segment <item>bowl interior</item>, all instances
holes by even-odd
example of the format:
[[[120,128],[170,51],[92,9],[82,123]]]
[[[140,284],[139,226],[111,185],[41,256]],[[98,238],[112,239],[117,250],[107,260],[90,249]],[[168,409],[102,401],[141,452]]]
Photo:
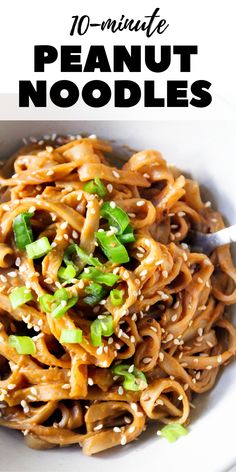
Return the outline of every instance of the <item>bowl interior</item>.
[[[0,471],[39,472],[43,468],[47,471],[67,472],[74,468],[82,467],[85,472],[93,468],[93,472],[107,471],[130,470],[143,471],[145,466],[150,463],[165,470],[174,469],[182,472],[202,470],[212,472],[222,472],[228,470],[236,461],[236,455],[234,435],[228,433],[235,407],[236,377],[236,363],[233,362],[223,370],[213,390],[193,400],[197,408],[193,410],[189,435],[171,445],[163,439],[158,439],[156,435],[157,426],[153,423],[138,441],[123,447],[113,449],[93,457],[84,457],[78,447],[45,451],[37,451],[29,449],[25,446],[19,433],[4,429],[0,429]],[[200,182],[205,199],[213,201],[213,206],[219,209],[227,222],[233,224],[236,220],[235,177],[236,164],[234,157],[236,141],[235,126],[233,122],[202,122],[198,121],[180,122],[123,122],[110,121],[84,122],[45,122],[0,122],[0,160],[7,159],[22,143],[22,137],[39,137],[53,133],[62,134],[96,134],[100,137],[114,140],[115,153],[125,159],[129,154],[126,145],[136,150],[155,148],[160,150],[167,161],[174,164]],[[232,315],[236,320],[236,312],[232,309]]]

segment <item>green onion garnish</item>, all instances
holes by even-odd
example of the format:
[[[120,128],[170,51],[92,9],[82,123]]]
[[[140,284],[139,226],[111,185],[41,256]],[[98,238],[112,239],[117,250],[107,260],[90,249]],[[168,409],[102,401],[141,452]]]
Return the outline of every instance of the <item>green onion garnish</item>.
[[[96,266],[102,266],[102,263],[95,257],[90,256],[82,249],[76,244],[71,244],[66,248],[63,259],[66,264],[67,265],[71,265],[76,269],[74,270],[78,271],[78,267],[76,265],[73,261],[72,258],[74,256],[78,257],[81,261],[87,265],[98,267]]]
[[[58,271],[58,278],[62,280],[63,281],[68,281],[74,278],[75,278],[77,272],[76,271],[76,270],[72,264],[68,264],[67,267],[60,267],[60,269]]]
[[[32,244],[27,244],[26,247],[27,254],[30,259],[36,259],[44,256],[52,249],[49,241],[47,237],[43,237],[39,239],[31,243]]]
[[[119,240],[122,244],[127,244],[135,241],[135,238],[132,226],[129,224],[126,228],[124,232],[120,235],[117,236]]]
[[[188,430],[180,424],[176,423],[177,424],[173,423],[165,426],[161,431],[161,436],[165,437],[171,443],[176,441],[179,437],[184,436],[188,434]]]
[[[29,221],[31,217],[32,217],[34,213],[26,212],[21,214],[20,214],[15,218],[13,222],[13,226],[14,236],[17,248],[21,250],[25,249],[26,245],[32,243],[33,239],[33,235],[30,223]]]
[[[82,330],[80,329],[63,329],[61,333],[60,339],[60,343],[64,344],[67,343],[73,344],[76,343],[81,343],[82,339]]]
[[[8,344],[16,350],[18,354],[26,354],[28,355],[35,354],[36,350],[35,344],[31,338],[27,336],[22,336],[10,335],[8,338]]]
[[[34,298],[33,297],[30,289],[25,286],[21,286],[23,287],[18,287],[12,290],[11,294],[10,292],[9,298],[11,305],[13,309],[18,308],[16,307],[21,306],[30,301]]]
[[[119,280],[119,276],[115,274],[111,273],[105,273],[98,269],[93,267],[88,267],[90,268],[85,268],[83,272],[80,274],[79,278],[82,279],[91,280],[97,283],[104,284],[111,287]]]
[[[91,323],[90,330],[91,341],[93,346],[101,346],[102,344],[102,336],[110,337],[113,333],[114,332],[113,327],[113,319],[111,315],[107,315],[102,318],[103,319],[98,319],[98,318]]]
[[[94,282],[93,281],[90,285],[85,288],[85,290],[84,290],[87,295],[83,300],[86,304],[91,305],[93,305],[97,303],[103,299],[106,294],[106,290],[99,284]]]
[[[40,297],[39,298],[41,309],[47,313],[50,313],[52,317],[58,319],[62,317],[69,309],[77,303],[78,299],[78,297],[76,296],[69,298],[68,294],[66,290],[66,289],[63,288],[58,290],[54,293],[54,295],[47,294]]]
[[[120,306],[122,304],[123,300],[123,291],[118,289],[113,289],[112,291],[111,289],[110,296],[112,305],[116,306]]]
[[[95,179],[90,181],[84,185],[83,190],[91,194],[96,194],[101,197],[104,197],[107,193],[107,189],[98,177],[95,177]]]
[[[129,218],[126,212],[121,209],[121,208],[117,206],[113,207],[112,203],[114,204],[114,202],[106,202],[102,205],[100,212],[100,215],[104,218],[108,220],[109,226],[113,226],[113,227],[117,228],[117,233],[118,235],[122,234],[125,230],[129,223]]]
[[[109,260],[110,261],[114,263],[119,263],[119,264],[128,262],[130,260],[129,257],[128,253],[124,245],[121,244],[117,237],[113,234],[114,235],[108,235],[106,231],[102,232],[95,232],[95,235],[98,242],[102,250]]]
[[[124,389],[134,391],[144,390],[147,386],[147,381],[145,376],[143,372],[142,372],[138,369],[134,367],[132,368],[132,372],[130,372],[131,368],[131,366],[126,364],[120,364],[112,368],[112,373],[116,376],[123,376],[124,378],[123,385]]]
[[[51,315],[53,318],[58,319],[64,316],[65,313],[77,303],[78,299],[78,298],[76,295],[75,297],[71,297],[67,302],[63,300],[61,300],[59,304],[52,310]]]

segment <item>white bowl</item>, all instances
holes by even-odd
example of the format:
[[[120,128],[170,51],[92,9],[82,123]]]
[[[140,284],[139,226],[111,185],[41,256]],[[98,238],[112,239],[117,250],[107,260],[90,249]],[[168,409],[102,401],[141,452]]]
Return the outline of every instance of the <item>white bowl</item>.
[[[41,451],[30,450],[26,447],[20,434],[13,431],[1,428],[0,433],[0,471],[13,472],[33,472],[50,471],[65,472],[79,469],[84,471],[103,472],[129,471],[142,472],[149,466],[159,471],[192,472],[225,472],[236,464],[235,429],[236,377],[236,363],[232,362],[227,368],[223,369],[213,390],[194,401],[197,406],[193,412],[189,435],[172,444],[156,436],[156,426],[150,426],[138,441],[123,447],[118,447],[92,457],[84,457],[79,447]],[[76,134],[83,133],[94,133],[101,137],[116,140],[116,144],[127,144],[135,149],[155,148],[161,151],[168,161],[174,163],[184,171],[192,174],[201,184],[206,196],[223,214],[228,222],[236,223],[235,161],[236,137],[234,122],[193,122],[133,122],[103,122],[66,122],[0,122],[0,159],[7,158],[21,143],[21,137],[38,136],[55,132]]]

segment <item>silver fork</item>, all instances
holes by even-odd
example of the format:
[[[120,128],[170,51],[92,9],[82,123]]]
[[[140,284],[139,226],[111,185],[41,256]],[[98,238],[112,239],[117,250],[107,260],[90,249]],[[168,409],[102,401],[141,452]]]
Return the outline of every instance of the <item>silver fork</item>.
[[[206,234],[191,230],[188,234],[186,241],[190,246],[193,252],[201,252],[206,254],[210,254],[216,248],[236,241],[236,224],[231,226],[223,229],[214,233]]]

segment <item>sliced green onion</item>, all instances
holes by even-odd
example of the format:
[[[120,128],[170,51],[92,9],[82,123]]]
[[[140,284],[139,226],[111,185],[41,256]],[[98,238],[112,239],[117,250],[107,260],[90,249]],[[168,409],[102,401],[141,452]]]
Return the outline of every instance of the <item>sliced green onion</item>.
[[[74,296],[76,297],[72,297],[67,301],[69,302],[65,302],[65,300],[61,300],[57,307],[53,309],[52,313],[51,311],[51,316],[56,319],[63,317],[66,312],[77,303],[78,299],[78,297]]]
[[[122,234],[125,230],[129,223],[129,218],[126,212],[116,205],[113,209],[113,207],[112,203],[114,204],[114,202],[106,202],[102,205],[100,212],[100,215],[104,218],[108,220],[109,226],[113,226],[117,229],[117,233],[118,235]]]
[[[101,324],[99,319],[95,319],[91,324],[90,329],[90,333],[92,345],[97,347],[102,345],[102,329]]]
[[[98,267],[96,266],[102,266],[102,263],[95,257],[90,256],[82,249],[77,245],[75,244],[70,244],[65,251],[63,260],[67,265],[71,265],[76,269],[74,270],[78,271],[78,268],[72,259],[72,256],[76,255],[81,261],[87,265]]]
[[[54,301],[55,300],[53,295],[47,294],[40,297],[39,298],[40,308],[41,306],[42,311],[46,313],[50,313],[52,309],[52,305]]]
[[[176,423],[177,424],[173,423],[165,426],[161,431],[161,436],[165,437],[171,443],[176,441],[179,437],[184,436],[188,434],[188,430],[180,424]]]
[[[8,338],[8,344],[16,350],[18,354],[22,354],[29,355],[34,354],[36,353],[36,349],[35,345],[33,341],[30,337],[26,336],[22,336],[10,335]]]
[[[12,290],[11,294],[10,292],[9,298],[11,305],[13,309],[18,308],[16,307],[21,306],[30,301],[34,298],[33,297],[30,289],[25,286],[21,286],[23,287],[18,287]]]
[[[110,293],[111,303],[115,306],[120,306],[122,304],[123,300],[123,291],[118,289],[112,289]]]
[[[86,304],[91,305],[95,305],[93,304],[97,303],[103,299],[106,294],[106,291],[101,285],[94,282],[93,282],[88,286],[84,290],[87,295],[83,300]]]
[[[113,325],[113,317],[110,315],[104,315],[104,317],[100,319],[99,320],[101,324],[102,330],[102,335],[106,337],[110,337],[113,333],[114,332]]]
[[[102,250],[109,260],[110,261],[114,263],[119,263],[119,264],[128,262],[130,260],[129,257],[128,253],[124,245],[122,245],[118,239],[114,234],[110,236],[105,232],[96,232],[95,235],[98,242]]]
[[[29,221],[31,217],[32,217],[34,213],[26,212],[21,214],[20,214],[15,218],[13,222],[13,226],[14,236],[17,248],[21,250],[24,250],[26,246],[27,245],[33,242],[33,235],[30,223]]]
[[[60,279],[64,281],[68,281],[74,278],[75,278],[76,274],[77,273],[75,268],[74,268],[72,264],[68,264],[67,267],[60,267],[59,271],[58,269],[58,274],[57,274],[59,278]]]
[[[52,249],[49,241],[47,237],[43,237],[35,241],[30,244],[26,245],[26,248],[27,254],[30,259],[36,259],[44,256]]]
[[[102,336],[110,337],[113,333],[114,332],[113,327],[113,319],[111,315],[107,315],[109,316],[105,316],[101,319],[98,319],[98,318],[91,323],[90,330],[91,341],[93,346],[101,346],[102,344]]]
[[[85,268],[85,270],[80,274],[79,278],[82,279],[91,280],[98,283],[107,285],[112,287],[119,279],[119,276],[115,274],[111,273],[105,273],[98,269],[91,267],[87,268]]]
[[[124,389],[134,391],[138,391],[143,390],[148,387],[147,386],[147,381],[145,376],[143,372],[142,372],[138,369],[134,367],[133,366],[132,372],[129,372],[131,366],[126,364],[120,364],[112,368],[112,372],[114,375],[123,376],[124,378],[123,385]]]
[[[69,344],[76,343],[81,343],[82,339],[82,330],[80,329],[63,329],[61,333],[60,339],[60,343],[64,344],[67,343],[71,343]]]
[[[40,305],[43,311],[50,313],[52,317],[58,319],[62,317],[69,309],[77,303],[79,297],[75,296],[70,298],[65,288],[61,288],[54,293],[54,295],[47,294],[40,297],[39,298]]]
[[[100,196],[100,197],[104,197],[107,193],[107,189],[98,177],[95,177],[95,179],[90,181],[84,185],[83,189],[87,192],[92,194],[96,194]]]
[[[123,244],[127,244],[135,241],[135,238],[132,226],[129,224],[126,228],[124,232],[122,234],[118,236],[119,241]]]
[[[65,301],[69,300],[69,296],[67,290],[65,288],[61,288],[57,290],[56,290],[54,294],[54,298],[57,300],[62,301],[67,300]]]

